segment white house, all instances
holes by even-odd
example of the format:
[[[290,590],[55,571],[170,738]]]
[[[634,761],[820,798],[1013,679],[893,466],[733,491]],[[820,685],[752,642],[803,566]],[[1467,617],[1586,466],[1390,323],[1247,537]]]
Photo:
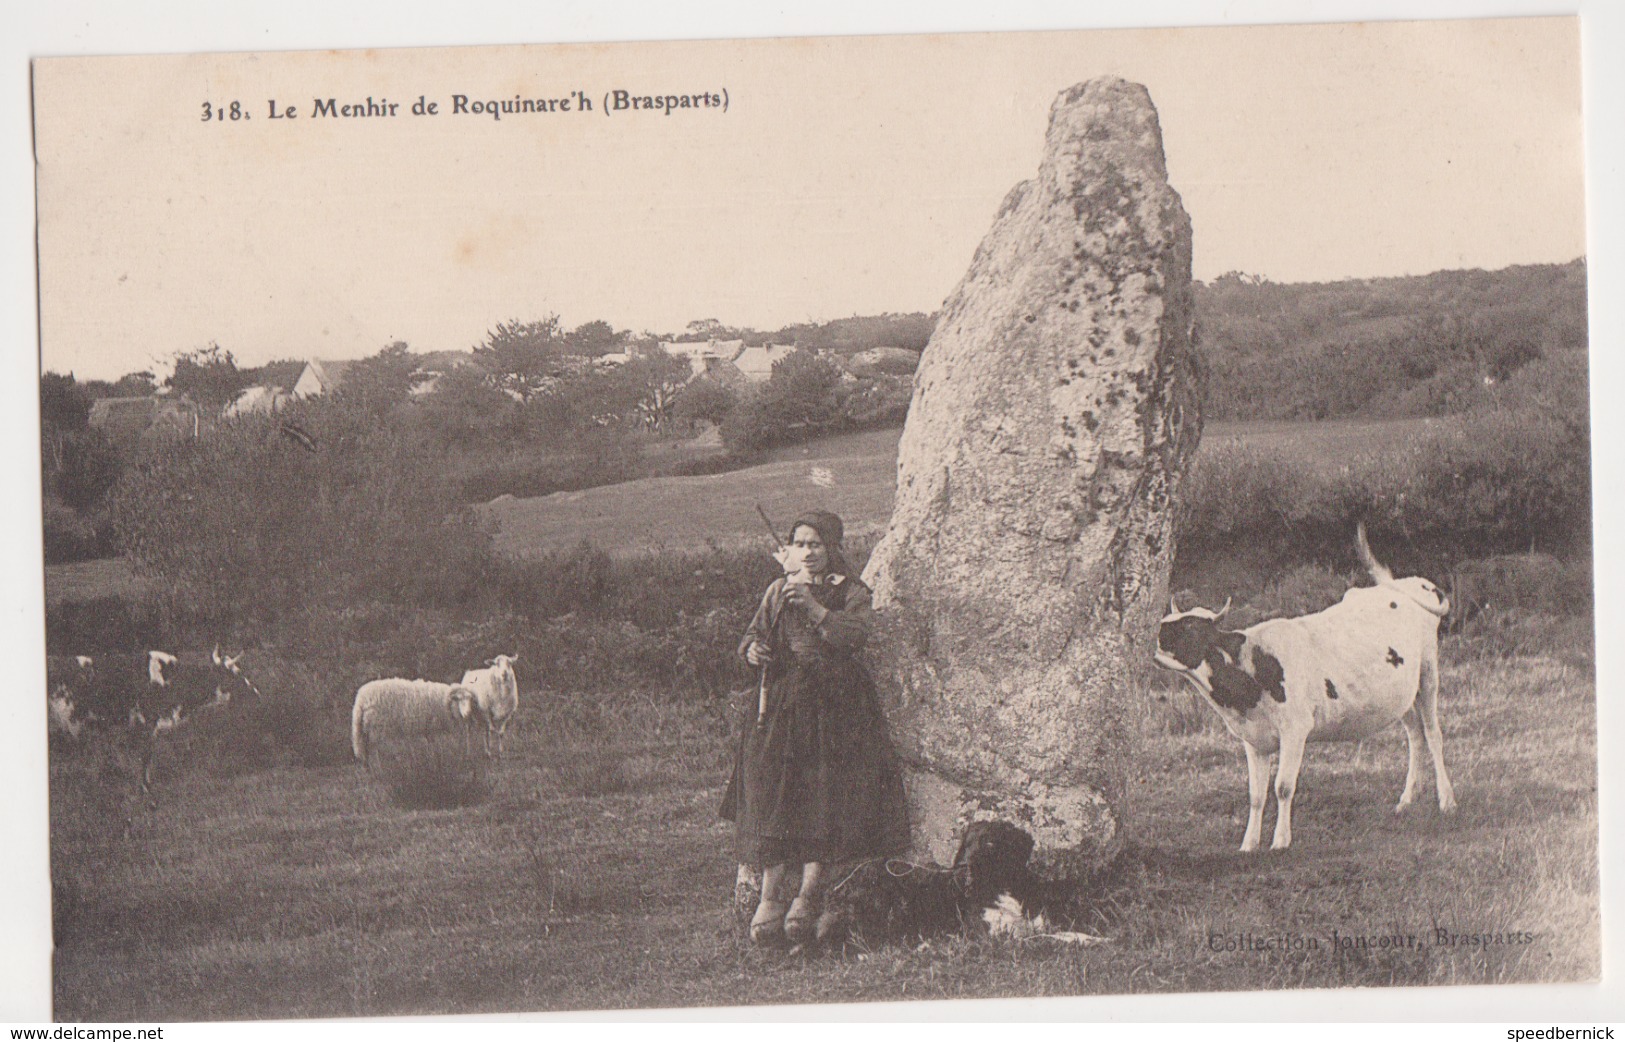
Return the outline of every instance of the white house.
[[[269,386],[257,385],[246,388],[224,407],[222,415],[229,418],[253,414],[273,414],[294,397],[279,386]]]
[[[342,382],[344,374],[353,363],[351,360],[326,360],[310,359],[301,373],[292,390],[294,396],[300,398],[319,396],[331,392]]]
[[[797,349],[794,345],[767,345],[746,348],[733,359],[734,364],[751,382],[765,382],[771,377],[774,364],[787,356]]]
[[[731,362],[745,350],[743,339],[724,341],[712,339],[707,341],[693,342],[660,342],[659,347],[670,355],[687,360],[691,367],[692,375],[696,377],[711,371],[720,365]]]

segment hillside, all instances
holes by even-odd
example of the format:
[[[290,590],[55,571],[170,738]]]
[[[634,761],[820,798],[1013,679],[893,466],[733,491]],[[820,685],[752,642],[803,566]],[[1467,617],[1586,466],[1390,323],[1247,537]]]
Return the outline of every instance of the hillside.
[[[1443,271],[1416,277],[1346,280],[1333,283],[1279,284],[1234,272],[1195,288],[1200,340],[1211,371],[1207,395],[1208,416],[1215,419],[1313,419],[1346,416],[1435,416],[1461,412],[1482,401],[1537,359],[1586,351],[1586,264],[1578,260],[1562,265],[1515,266],[1497,271]]]
[[[901,432],[895,429],[836,436],[774,450],[762,464],[722,474],[644,479],[579,491],[522,499],[503,497],[481,508],[499,525],[495,544],[503,552],[522,557],[572,547],[585,540],[617,556],[662,550],[694,550],[767,541],[755,504],[760,503],[781,526],[795,509],[818,505],[842,514],[855,541],[880,533],[889,517],[895,490],[897,447]],[[1391,454],[1444,421],[1425,419],[1304,423],[1211,423],[1204,434],[1201,453],[1240,448],[1254,449],[1291,461],[1334,467],[1358,454]]]

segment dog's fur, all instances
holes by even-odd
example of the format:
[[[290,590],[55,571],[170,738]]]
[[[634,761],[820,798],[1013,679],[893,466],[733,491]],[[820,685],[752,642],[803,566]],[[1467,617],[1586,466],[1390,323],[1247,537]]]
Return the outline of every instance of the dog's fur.
[[[1028,832],[1002,821],[978,821],[966,827],[952,866],[946,869],[918,865],[898,859],[878,859],[860,863],[843,876],[826,897],[825,910],[818,923],[818,937],[821,943],[832,944],[850,940],[867,946],[892,941],[916,942],[956,931],[985,929],[981,913],[1008,892],[1033,913],[1042,887],[1027,865],[1035,844]]]

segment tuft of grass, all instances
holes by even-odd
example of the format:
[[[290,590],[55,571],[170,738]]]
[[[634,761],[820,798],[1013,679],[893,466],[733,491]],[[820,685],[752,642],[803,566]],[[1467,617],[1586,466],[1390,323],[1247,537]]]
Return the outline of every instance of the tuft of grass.
[[[478,805],[488,799],[493,787],[488,761],[477,750],[472,754],[465,750],[464,736],[444,734],[409,742],[381,742],[377,750],[377,771],[393,803],[404,809],[453,809]]]

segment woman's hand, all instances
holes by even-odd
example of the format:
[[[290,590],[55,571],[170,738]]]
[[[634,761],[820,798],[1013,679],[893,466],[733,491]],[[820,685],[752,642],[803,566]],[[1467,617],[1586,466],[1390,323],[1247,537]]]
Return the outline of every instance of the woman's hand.
[[[785,603],[802,610],[815,625],[820,624],[829,612],[812,596],[810,585],[802,583],[790,583],[785,586]]]
[[[760,641],[753,641],[748,648],[745,656],[748,663],[753,666],[762,666],[772,661],[770,646]]]

